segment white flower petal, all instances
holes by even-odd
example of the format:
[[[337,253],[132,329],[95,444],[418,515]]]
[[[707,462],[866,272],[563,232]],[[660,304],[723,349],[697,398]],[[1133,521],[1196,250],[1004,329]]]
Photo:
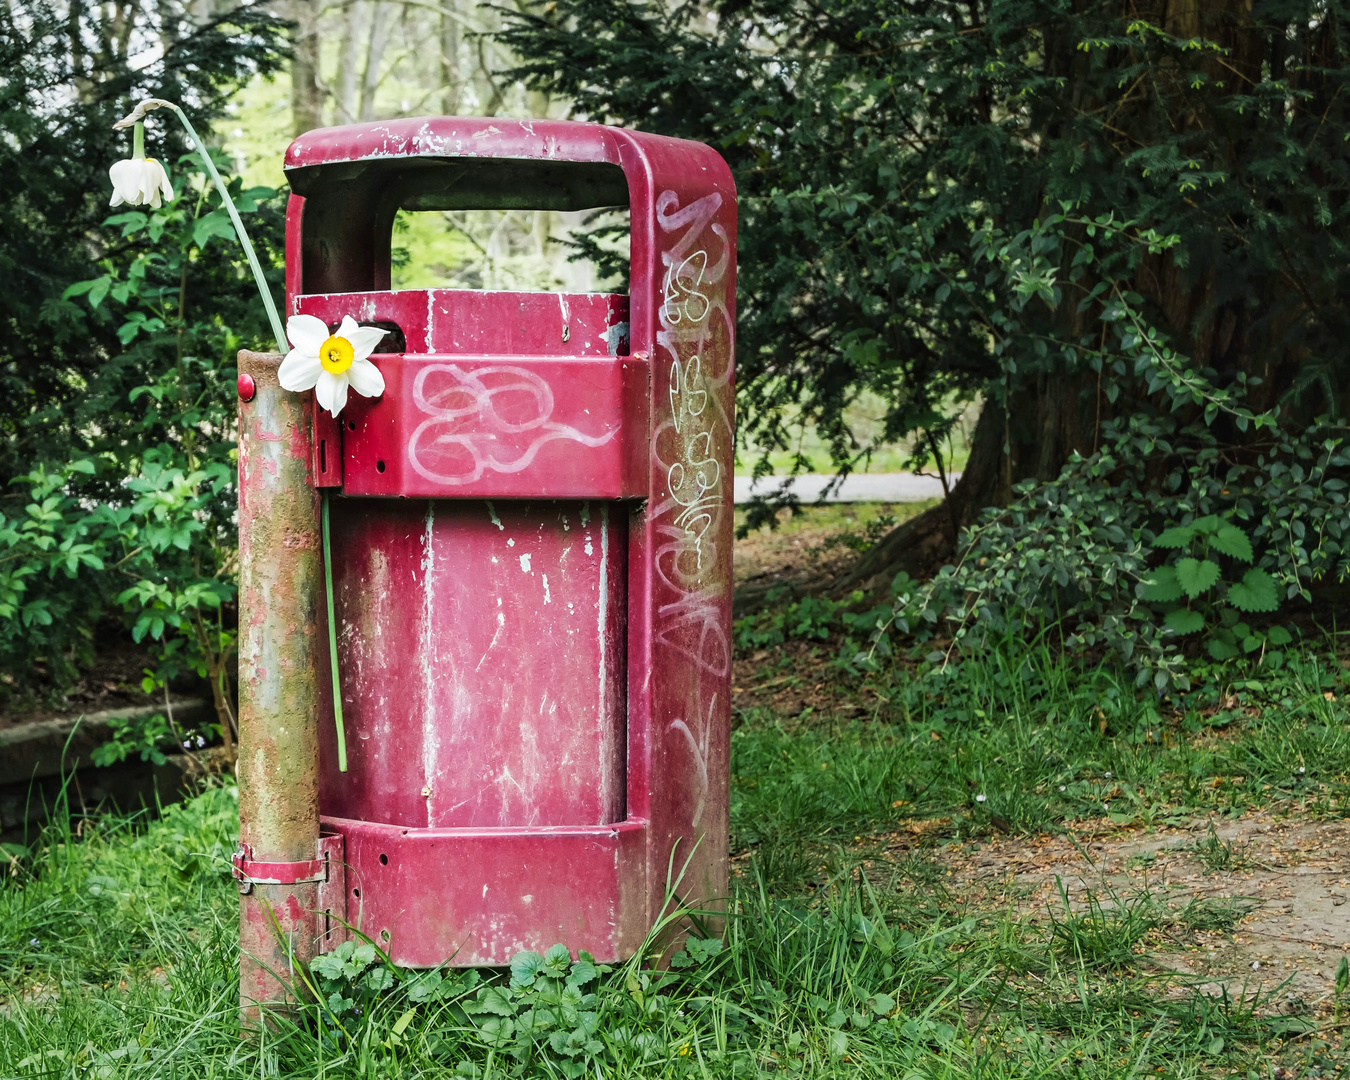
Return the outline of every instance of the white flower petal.
[[[319,375],[314,389],[316,400],[321,407],[331,412],[336,393],[338,377],[323,369]]]
[[[356,359],[346,373],[352,389],[364,397],[377,397],[383,394],[385,390],[385,383],[382,375],[376,366],[366,359]]]
[[[157,163],[150,159],[143,159],[134,161],[138,168],[137,180],[139,192],[138,201],[142,204],[148,204],[155,208],[159,207],[160,199],[156,173]]]
[[[346,403],[348,395],[349,379],[345,372],[334,377],[333,406],[330,410],[335,417],[341,412]]]
[[[278,380],[283,389],[294,392],[309,390],[315,386],[323,369],[317,356],[308,355],[300,349],[292,349],[281,363],[278,372]]]
[[[158,171],[158,188],[166,203],[174,200],[174,193],[168,177],[167,171],[160,163],[156,162],[155,164]]]
[[[125,203],[139,206],[140,178],[140,169],[137,160],[125,159],[114,163],[109,170],[109,175],[114,187],[114,193],[110,205],[115,206]]]
[[[328,326],[317,317],[306,314],[292,315],[287,322],[286,329],[287,337],[295,348],[307,355],[316,358],[323,343],[329,336]]]
[[[378,327],[357,327],[349,334],[342,334],[352,343],[355,361],[365,360],[386,335],[386,331]]]

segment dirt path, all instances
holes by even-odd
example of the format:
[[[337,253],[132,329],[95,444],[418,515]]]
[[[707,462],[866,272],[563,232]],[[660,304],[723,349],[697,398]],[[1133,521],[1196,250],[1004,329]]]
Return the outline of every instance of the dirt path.
[[[988,910],[1005,904],[1032,918],[1064,917],[1063,885],[1075,912],[1085,912],[1093,895],[1108,909],[1150,895],[1166,925],[1148,935],[1141,949],[1157,967],[1212,980],[1199,988],[1204,992],[1278,993],[1266,1009],[1327,1009],[1334,996],[1334,971],[1350,950],[1350,821],[1301,821],[1261,814],[1234,820],[1197,818],[1184,828],[1145,832],[1093,831],[1090,827],[1066,837],[1015,838],[1006,836],[937,850],[933,858],[945,869],[948,889],[973,907]],[[914,847],[915,837],[897,837],[888,850],[900,856]]]

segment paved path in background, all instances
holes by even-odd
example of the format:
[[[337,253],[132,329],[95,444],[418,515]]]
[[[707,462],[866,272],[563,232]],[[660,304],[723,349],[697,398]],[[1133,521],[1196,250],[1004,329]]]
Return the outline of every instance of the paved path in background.
[[[914,502],[942,498],[943,492],[939,477],[905,472],[851,474],[823,501],[848,503],[869,502]],[[734,501],[738,504],[750,502],[752,495],[766,495],[776,491],[783,481],[784,477],[763,477],[754,481],[748,476],[735,476]],[[830,475],[809,474],[793,477],[791,489],[803,504],[818,502],[825,488],[836,478]],[[949,484],[955,484],[961,473],[953,473],[948,476]]]

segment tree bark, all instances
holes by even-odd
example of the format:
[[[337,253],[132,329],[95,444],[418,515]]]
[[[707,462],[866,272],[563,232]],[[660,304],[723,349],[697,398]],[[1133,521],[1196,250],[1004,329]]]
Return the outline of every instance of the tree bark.
[[[460,109],[464,81],[460,64],[461,29],[457,12],[443,10],[440,16],[440,62],[442,90],[442,112],[446,115],[456,115]]]
[[[358,59],[362,17],[362,0],[348,0],[343,22],[343,36],[340,44],[336,87],[335,104],[342,122],[353,123],[358,119],[357,93]]]
[[[294,55],[291,65],[291,98],[293,135],[298,135],[323,125],[323,113],[324,94],[320,84],[320,62],[318,28],[320,8],[316,0],[292,0],[290,16],[295,23],[292,40]]]
[[[381,80],[380,72],[383,56],[387,47],[394,6],[389,0],[378,0],[373,5],[361,90],[360,107],[360,120],[369,121],[376,118],[376,94]]]
[[[1035,386],[1013,394],[1009,410],[998,399],[985,402],[971,440],[970,455],[961,476],[944,502],[899,525],[862,556],[850,570],[830,585],[829,592],[840,594],[859,587],[869,590],[881,586],[901,570],[915,577],[929,576],[954,557],[953,522],[963,529],[975,522],[986,507],[1006,505],[1013,485],[1025,479],[1046,480],[1055,478],[1074,451],[1087,454],[1096,450],[1106,405],[1096,376],[1061,376],[1041,379]]]

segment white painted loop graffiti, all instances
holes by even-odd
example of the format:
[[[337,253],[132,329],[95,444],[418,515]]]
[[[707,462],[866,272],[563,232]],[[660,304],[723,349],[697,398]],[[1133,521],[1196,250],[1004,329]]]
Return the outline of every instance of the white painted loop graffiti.
[[[672,718],[665,728],[669,746],[689,755],[694,770],[690,824],[699,829],[707,807],[712,737],[719,699],[717,691],[705,698],[705,689],[723,685],[730,672],[731,647],[723,622],[731,583],[720,576],[716,543],[728,506],[722,457],[731,453],[730,404],[717,396],[728,389],[734,332],[724,284],[733,250],[725,228],[713,221],[724,203],[720,193],[706,195],[681,208],[676,191],[665,191],[656,199],[657,224],[665,234],[674,234],[672,246],[661,254],[664,271],[657,343],[668,363],[670,414],[654,434],[654,462],[666,479],[666,499],[652,510],[657,542],[655,570],[666,599],[657,609],[656,644],[681,656],[695,674],[683,715]],[[721,242],[720,256],[712,263],[708,242]],[[725,335],[721,340],[714,339],[714,325]]]
[[[412,433],[407,451],[412,468],[427,481],[449,485],[471,484],[488,472],[517,473],[528,467],[545,445],[562,439],[592,448],[606,444],[618,434],[617,426],[600,435],[588,435],[571,426],[551,421],[555,399],[550,385],[536,373],[517,366],[495,365],[466,370],[457,365],[434,364],[421,367],[413,383],[413,403],[426,417]],[[528,443],[517,436],[531,434]]]

